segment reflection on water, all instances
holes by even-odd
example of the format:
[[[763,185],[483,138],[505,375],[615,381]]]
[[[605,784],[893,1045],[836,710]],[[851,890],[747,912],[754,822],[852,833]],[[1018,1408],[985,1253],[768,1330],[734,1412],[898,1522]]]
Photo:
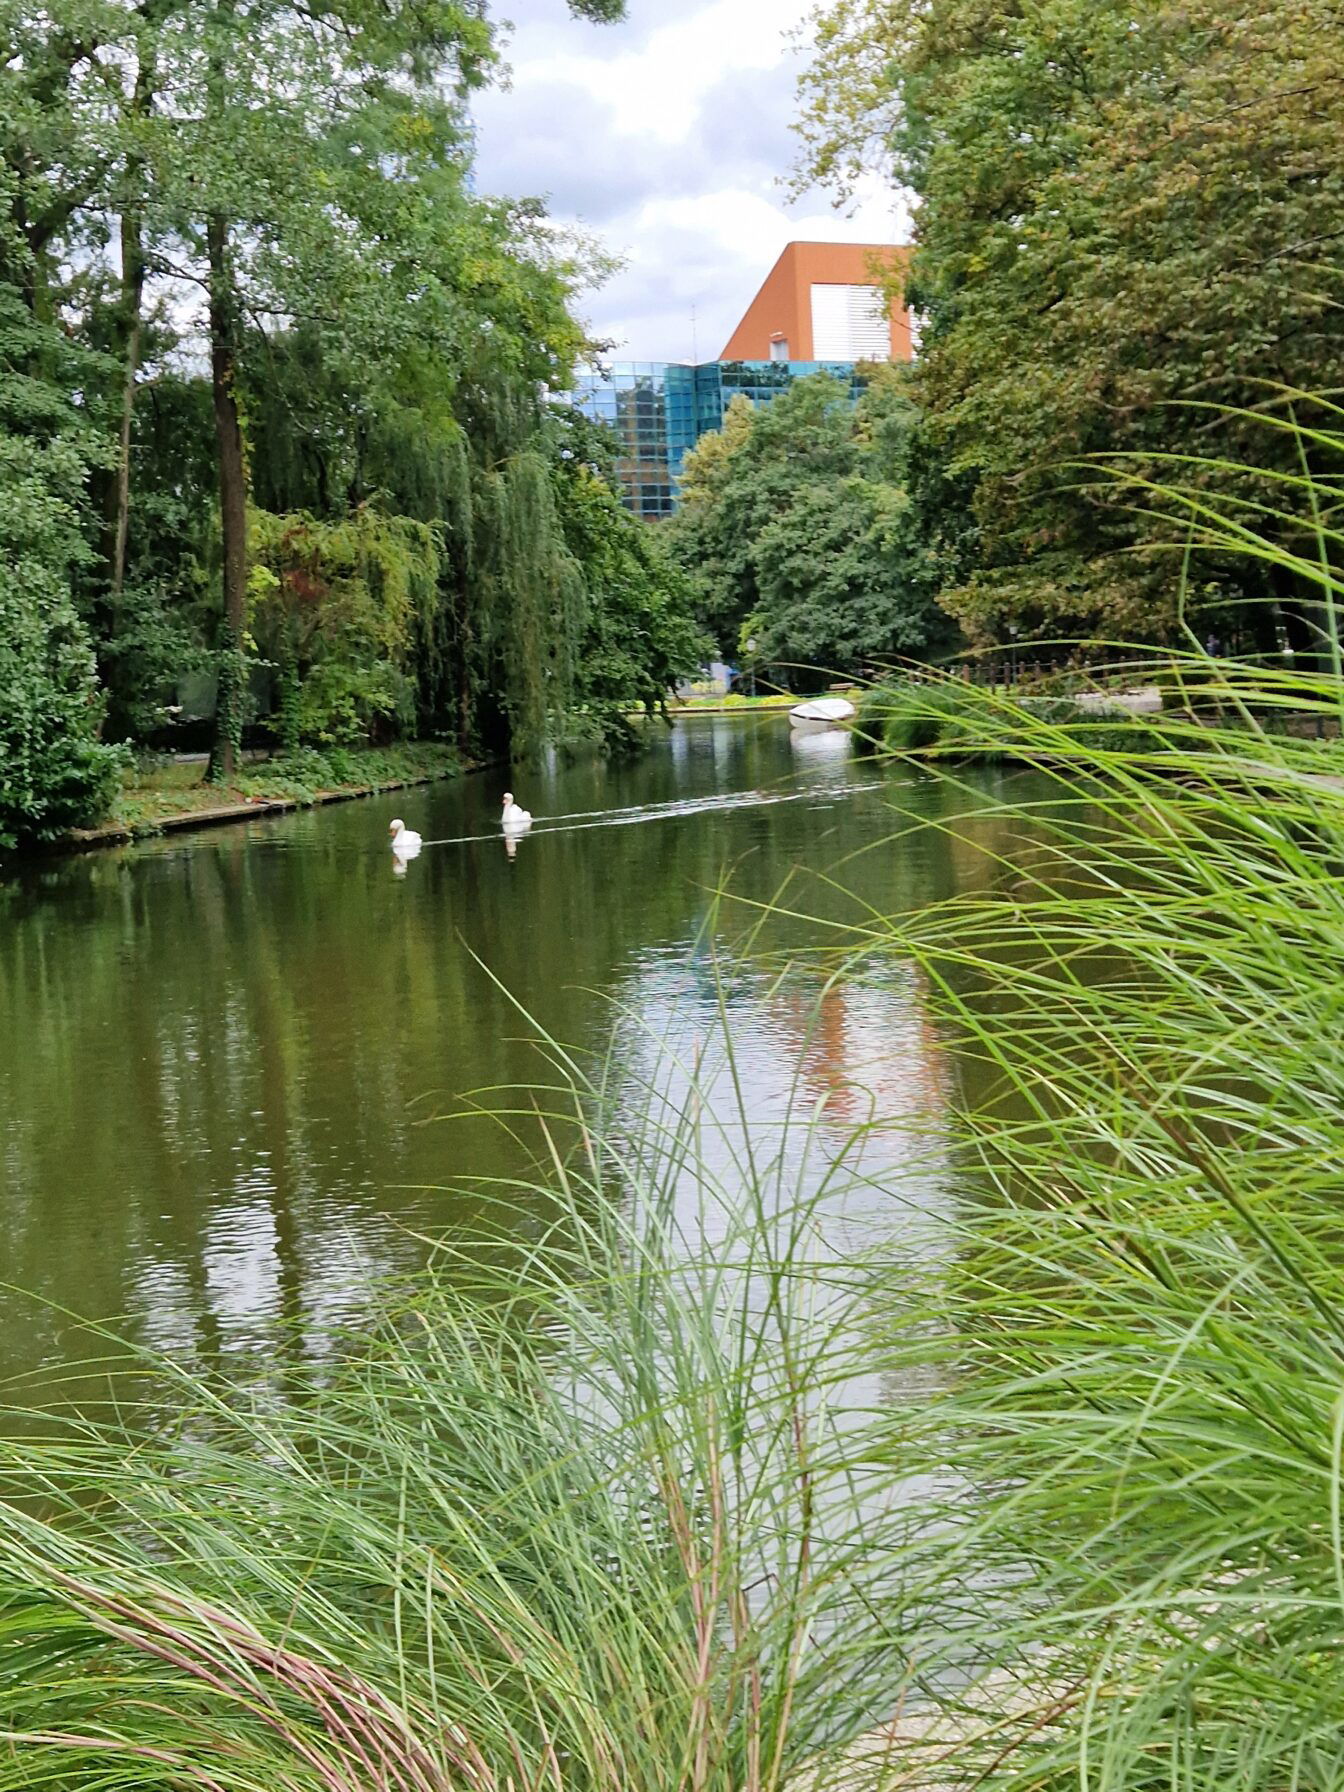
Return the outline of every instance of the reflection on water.
[[[929,1377],[906,1369],[898,1387],[871,1347],[871,1307],[878,1286],[886,1320],[904,1274],[923,1291],[948,1251],[955,1182],[942,1124],[950,1072],[918,972],[898,963],[866,979],[823,988],[800,976],[776,982],[723,970],[708,947],[702,953],[649,953],[626,985],[616,1045],[619,1147],[642,1201],[666,1217],[671,1257],[681,1265],[682,1304],[696,1315],[690,1334],[709,1316],[725,1362],[734,1362],[753,1419],[739,1445],[750,1468],[729,1498],[753,1499],[742,1488],[777,1487],[796,1475],[794,1421],[804,1423],[814,1462],[845,1463],[844,1473],[819,1471],[811,1489],[818,1569],[829,1550],[839,1561],[857,1516],[870,1526],[880,1513],[931,1489],[923,1478],[898,1482],[839,1447],[895,1399],[926,1396]],[[743,1528],[762,1552],[745,1577],[765,1599],[774,1564],[758,1517]],[[671,1365],[696,1352],[677,1324],[668,1324],[668,1381],[679,1386]],[[598,1416],[606,1413],[603,1386],[585,1379],[575,1392]],[[868,1268],[876,1257],[884,1269],[879,1283]]]
[[[819,989],[807,978],[734,977],[727,985],[711,953],[650,953],[621,991],[622,1013],[616,1034],[617,1087],[626,1102],[631,1135],[648,1134],[650,1114],[659,1138],[678,1138],[694,1115],[697,1147],[684,1156],[671,1150],[676,1227],[689,1253],[732,1228],[745,1171],[787,1236],[803,1221],[806,1254],[851,1262],[873,1246],[928,1249],[933,1222],[950,1209],[951,1179],[939,1122],[947,1092],[947,1066],[914,968],[898,964],[888,975]]]
[[[872,1116],[838,1222],[862,1234],[874,1184],[907,1172],[919,1133],[918,1200],[941,1198],[923,1122],[939,1108],[942,1075],[918,988],[907,970],[814,1000],[813,987],[740,970],[721,979],[706,928],[727,943],[759,914],[717,901],[722,886],[759,906],[808,870],[837,874],[852,896],[822,882],[808,893],[813,912],[835,921],[940,898],[959,885],[993,877],[998,774],[985,774],[979,822],[909,832],[909,814],[940,820],[969,801],[926,779],[884,777],[850,758],[845,734],[792,735],[782,716],[683,721],[634,764],[586,763],[512,775],[537,824],[522,841],[500,835],[497,774],[397,794],[396,809],[426,842],[414,861],[388,854],[389,797],[29,867],[0,890],[0,1199],[4,1246],[0,1278],[52,1304],[8,1297],[0,1314],[0,1375],[83,1350],[67,1313],[124,1317],[135,1333],[186,1355],[259,1347],[283,1330],[291,1349],[315,1349],[381,1278],[420,1260],[423,1232],[469,1222],[486,1181],[525,1174],[529,1148],[489,1118],[449,1118],[469,1095],[532,1082],[545,1068],[522,1012],[566,1044],[600,1051],[611,1033],[632,1086],[648,1075],[652,1044],[686,1063],[704,1053],[722,999],[749,1126],[716,1142],[729,1172],[735,1153],[802,1151],[776,1123],[791,1100],[825,1116],[820,1138],[838,1141]],[[814,942],[816,926],[779,914],[762,929],[761,942],[784,951]],[[519,1229],[541,1221],[519,1196]]]
[[[791,729],[790,744],[795,764],[800,771],[819,775],[839,767],[844,767],[850,756],[852,748],[852,738],[845,730],[828,728],[815,731]]]

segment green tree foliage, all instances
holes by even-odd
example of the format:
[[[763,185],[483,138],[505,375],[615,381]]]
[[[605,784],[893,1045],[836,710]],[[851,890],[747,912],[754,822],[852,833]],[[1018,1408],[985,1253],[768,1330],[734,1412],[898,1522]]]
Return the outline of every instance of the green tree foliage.
[[[563,705],[567,670],[568,568],[558,557],[563,546],[552,503],[543,443],[545,408],[539,393],[551,352],[536,305],[536,332],[501,312],[466,366],[415,346],[362,382],[359,405],[352,405],[350,375],[343,356],[309,333],[297,333],[262,345],[251,379],[259,395],[253,418],[253,492],[266,529],[283,537],[293,517],[382,518],[381,528],[424,543],[423,586],[414,605],[401,607],[401,630],[390,650],[409,675],[409,714],[423,730],[452,733],[466,751],[534,748],[548,735],[550,714]],[[551,314],[566,333],[572,331],[558,286]]]
[[[757,640],[758,657],[794,669],[803,680],[819,671],[852,671],[883,655],[924,655],[943,645],[950,631],[933,601],[938,581],[917,534],[917,513],[905,488],[918,419],[895,371],[877,370],[857,409],[851,406],[847,389],[827,374],[800,380],[759,411],[742,398],[732,401],[721,432],[706,436],[686,460],[682,506],[669,531],[674,553],[695,580],[700,615],[723,649],[734,654],[749,635]]]
[[[21,836],[48,837],[66,828],[95,819],[109,798],[121,755],[96,739],[102,710],[91,643],[70,599],[68,577],[78,556],[77,506],[86,469],[68,441],[44,447],[26,439],[0,434],[0,846],[12,846]]]
[[[0,0],[0,38],[15,51],[0,67],[0,299],[6,368],[38,385],[11,388],[0,426],[9,478],[35,478],[31,441],[45,426],[34,393],[79,420],[54,486],[70,537],[43,536],[48,598],[86,659],[91,634],[102,692],[89,686],[88,728],[135,740],[163,727],[187,681],[205,700],[218,682],[217,762],[222,771],[256,705],[286,743],[416,731],[453,736],[467,751],[533,750],[602,708],[606,736],[617,712],[657,703],[685,661],[684,585],[633,529],[599,475],[579,503],[545,396],[565,387],[585,341],[571,311],[576,286],[603,269],[591,249],[556,236],[535,200],[484,200],[471,187],[469,97],[499,66],[494,24],[476,0],[390,8],[364,0],[295,8],[273,0],[65,0],[46,9]],[[571,11],[599,22],[622,15],[617,0],[573,0]],[[20,365],[45,330],[42,369]]]
[[[466,750],[527,750],[550,740],[581,737],[628,745],[630,711],[659,709],[670,687],[703,656],[685,576],[669,562],[659,538],[624,512],[616,492],[610,443],[577,413],[540,404],[536,382],[483,381],[458,394],[461,422],[449,405],[455,389],[432,363],[416,359],[417,404],[387,392],[345,433],[329,417],[317,428],[296,433],[285,420],[339,408],[340,392],[323,390],[318,367],[290,343],[299,392],[273,380],[254,475],[255,488],[277,511],[254,510],[255,556],[250,623],[261,655],[279,671],[289,736],[324,739],[400,724],[459,735]],[[320,524],[317,517],[349,503],[341,523]],[[310,440],[326,445],[320,458],[305,453]]]
[[[1140,473],[1160,473],[1164,451],[1239,447],[1241,426],[1184,403],[1254,406],[1276,403],[1270,384],[1316,390],[1337,384],[1344,325],[1338,243],[1344,232],[1344,85],[1338,80],[1342,19],[1336,0],[1272,0],[1253,8],[1229,8],[1220,0],[1058,0],[1040,7],[999,0],[839,0],[821,17],[818,61],[806,81],[803,126],[809,173],[847,184],[876,161],[920,195],[910,297],[928,315],[917,387],[944,476],[974,495],[969,519],[942,512],[946,532],[974,545],[968,577],[953,571],[946,602],[970,630],[991,636],[1010,616],[1048,629],[1156,630],[1169,621],[1175,584],[1170,556],[1140,551],[1153,537],[1116,498],[1078,474],[1079,456],[1119,452]],[[1290,623],[1296,608],[1293,581],[1209,557],[1199,571],[1216,603],[1271,596]]]
[[[244,364],[249,339],[297,323],[324,347],[347,395],[367,386],[371,371],[417,340],[448,356],[461,347],[468,320],[455,304],[468,240],[446,257],[444,235],[472,208],[466,193],[464,96],[484,80],[494,57],[492,34],[479,8],[443,0],[426,7],[390,9],[353,0],[296,11],[281,0],[158,0],[158,14],[144,26],[133,52],[140,72],[149,69],[156,104],[138,118],[134,164],[145,180],[149,231],[140,247],[205,287],[204,343],[210,362],[222,557],[223,603],[218,636],[220,683],[217,765],[226,775],[241,722],[242,675],[236,659],[245,637],[248,586],[247,451],[249,385]]]
[[[97,739],[102,711],[91,642],[72,602],[72,582],[87,553],[81,529],[84,490],[96,441],[70,398],[70,387],[89,366],[70,351],[60,328],[43,320],[33,302],[35,271],[27,243],[0,222],[0,268],[10,279],[0,281],[0,846],[12,846],[20,836],[43,837],[94,818],[106,800],[120,757]]]
[[[147,349],[155,370],[137,391],[133,416],[134,480],[129,492],[128,529],[121,585],[113,587],[105,530],[83,582],[108,706],[107,732],[115,739],[149,739],[167,723],[183,680],[209,677],[220,605],[217,500],[209,384],[203,378],[158,363],[154,345]]]
[[[414,682],[409,662],[416,635],[415,622],[433,604],[439,567],[432,526],[362,506],[339,520],[323,521],[304,513],[279,517],[255,511],[252,518],[249,622],[252,635],[277,676],[279,725],[283,743],[292,749],[305,740],[327,743],[356,741],[414,726]]]
[[[571,411],[557,411],[554,427],[557,504],[566,546],[582,578],[585,601],[584,624],[571,700],[575,728],[611,745],[630,746],[635,738],[629,713],[641,708],[648,717],[661,713],[670,687],[694,674],[709,646],[691,617],[692,596],[687,575],[673,560],[660,532],[640,523],[624,509],[610,473],[608,448],[592,425]]]
[[[811,667],[849,669],[883,653],[919,651],[926,643],[925,616],[893,606],[892,595],[901,580],[905,501],[902,493],[855,476],[830,486],[806,486],[787,509],[759,533],[753,550],[764,608],[745,625],[765,660],[802,662]]]
[[[712,638],[723,650],[735,646],[741,622],[754,606],[757,595],[750,553],[751,531],[738,496],[748,464],[741,456],[752,436],[756,413],[749,399],[739,394],[730,401],[721,430],[705,433],[683,463],[680,506],[668,530],[673,552],[694,581],[697,613]]]

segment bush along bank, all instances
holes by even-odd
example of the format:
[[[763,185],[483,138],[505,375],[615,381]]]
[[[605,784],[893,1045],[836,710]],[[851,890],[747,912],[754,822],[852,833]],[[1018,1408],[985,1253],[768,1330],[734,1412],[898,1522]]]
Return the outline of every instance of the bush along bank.
[[[47,848],[84,847],[116,843],[169,829],[214,825],[277,809],[301,807],[459,776],[468,768],[452,748],[437,741],[377,747],[300,748],[242,764],[234,777],[223,785],[205,780],[206,762],[143,757],[126,768],[105,819],[98,825],[54,835]]]
[[[1169,714],[1134,715],[1118,701],[1086,708],[1073,696],[987,693],[951,677],[872,687],[861,700],[855,729],[865,750],[879,757],[918,755],[956,761],[999,763],[1017,760],[1066,762],[1111,753],[1170,753],[1185,743],[1192,731],[1187,719]]]

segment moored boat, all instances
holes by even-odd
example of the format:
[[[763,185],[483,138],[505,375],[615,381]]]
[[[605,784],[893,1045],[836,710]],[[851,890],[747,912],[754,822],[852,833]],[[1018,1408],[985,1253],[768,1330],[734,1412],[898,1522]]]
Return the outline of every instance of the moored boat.
[[[856,715],[855,706],[847,699],[839,697],[826,697],[810,700],[793,707],[789,712],[791,727],[810,732],[824,729],[841,727]]]

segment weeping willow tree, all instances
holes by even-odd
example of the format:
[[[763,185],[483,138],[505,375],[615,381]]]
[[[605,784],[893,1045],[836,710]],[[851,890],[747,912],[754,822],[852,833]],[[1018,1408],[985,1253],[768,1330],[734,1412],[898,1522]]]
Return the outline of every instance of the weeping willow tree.
[[[649,707],[697,659],[698,641],[670,646],[665,611],[690,612],[654,558],[630,550],[630,525],[611,487],[608,505],[575,505],[571,474],[581,461],[603,479],[592,452],[561,427],[548,394],[565,388],[584,343],[569,306],[581,270],[559,252],[534,207],[476,200],[447,166],[417,173],[419,266],[431,271],[409,286],[410,329],[398,309],[385,342],[314,319],[251,335],[241,359],[252,502],[269,519],[254,550],[253,623],[263,654],[282,669],[289,737],[311,733],[316,719],[347,732],[362,722],[454,739],[465,755],[528,756],[566,738],[612,739],[611,715]],[[625,655],[605,651],[600,692],[583,673],[597,636],[625,643]]]
[[[590,598],[582,569],[570,550],[555,493],[556,448],[539,385],[484,363],[467,379],[417,354],[398,376],[397,389],[352,408],[343,393],[322,390],[323,363],[299,341],[289,346],[287,374],[255,420],[254,491],[268,505],[257,533],[254,607],[267,625],[256,633],[266,655],[284,668],[290,708],[309,732],[314,706],[302,697],[320,668],[324,689],[339,697],[335,665],[363,656],[368,711],[432,733],[451,734],[466,752],[531,755],[557,736],[572,705]],[[344,517],[323,526],[316,518],[344,506]],[[393,674],[405,670],[406,689],[393,693]]]
[[[482,693],[493,693],[498,715],[482,718],[503,729],[516,751],[532,753],[548,739],[552,722],[570,709],[586,602],[583,577],[565,542],[555,502],[550,469],[538,447],[527,447],[496,469],[481,471],[476,484],[480,561],[474,671]]]

